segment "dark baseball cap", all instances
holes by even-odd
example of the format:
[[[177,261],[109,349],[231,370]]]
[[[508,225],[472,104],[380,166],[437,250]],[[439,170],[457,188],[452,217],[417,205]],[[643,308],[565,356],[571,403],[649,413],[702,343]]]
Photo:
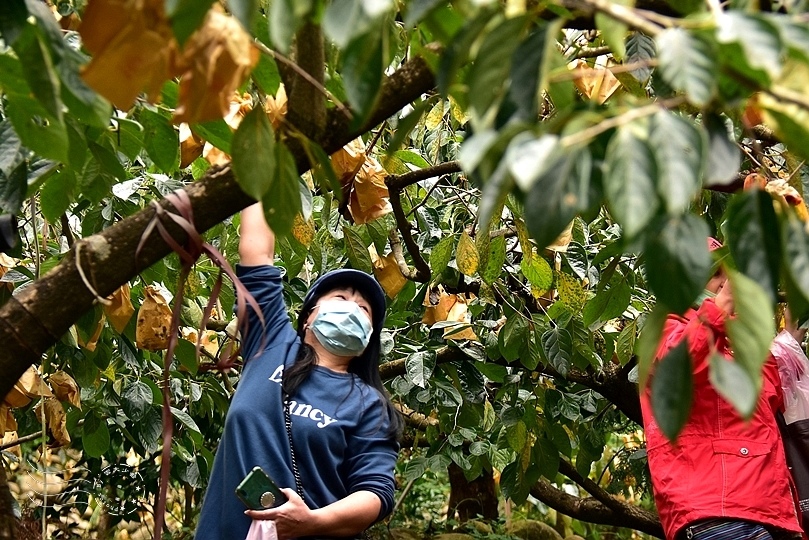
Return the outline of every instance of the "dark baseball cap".
[[[303,302],[302,311],[307,312],[313,308],[316,302],[323,294],[340,287],[350,287],[360,292],[370,304],[372,311],[373,333],[379,333],[384,325],[386,310],[385,292],[374,277],[364,272],[353,269],[340,269],[331,271],[317,278],[309,289]]]

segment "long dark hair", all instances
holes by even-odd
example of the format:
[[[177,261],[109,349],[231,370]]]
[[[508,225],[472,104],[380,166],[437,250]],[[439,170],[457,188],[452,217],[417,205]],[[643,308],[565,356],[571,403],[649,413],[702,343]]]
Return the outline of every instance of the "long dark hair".
[[[381,354],[381,328],[374,327],[373,331],[368,345],[362,354],[352,359],[348,367],[348,372],[357,376],[369,386],[376,390],[382,396],[390,426],[387,435],[400,438],[403,427],[403,421],[400,413],[393,404],[380,376],[378,367]],[[294,363],[290,366],[285,366],[282,378],[282,391],[285,396],[293,396],[298,388],[309,376],[313,367],[317,364],[317,356],[313,348],[305,342],[306,322],[318,299],[316,298],[302,309],[297,319],[297,333],[300,339],[300,347]],[[326,290],[323,294],[330,292]]]

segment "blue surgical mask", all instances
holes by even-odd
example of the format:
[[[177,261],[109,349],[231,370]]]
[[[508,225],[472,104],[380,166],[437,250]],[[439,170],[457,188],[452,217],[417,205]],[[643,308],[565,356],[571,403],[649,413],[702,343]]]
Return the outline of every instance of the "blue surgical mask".
[[[700,294],[695,300],[693,304],[695,307],[699,307],[703,302],[705,300],[709,298],[715,298],[716,294],[709,290],[705,289]]]
[[[361,309],[356,302],[343,300],[324,300],[319,303],[318,313],[310,327],[315,337],[327,351],[340,356],[358,356],[363,352],[369,343],[372,332],[372,327],[368,317]]]

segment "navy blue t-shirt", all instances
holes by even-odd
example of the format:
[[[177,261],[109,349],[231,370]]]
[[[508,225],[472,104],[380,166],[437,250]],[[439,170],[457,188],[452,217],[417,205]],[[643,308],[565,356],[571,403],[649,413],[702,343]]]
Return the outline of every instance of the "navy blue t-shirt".
[[[218,447],[195,538],[199,540],[244,539],[252,520],[243,514],[245,507],[234,493],[236,486],[254,466],[261,466],[279,486],[295,489],[282,403],[281,380],[284,366],[294,362],[301,343],[288,318],[282,294],[283,287],[280,268],[268,266],[236,267],[241,280],[261,307],[265,325],[263,338],[259,319],[249,306],[249,327],[242,341],[242,354],[245,364],[226,418],[224,432]],[[309,377],[298,389],[291,402],[292,436],[306,504],[311,508],[323,507],[357,491],[366,490],[375,493],[381,500],[380,518],[387,516],[393,508],[394,482],[393,472],[399,445],[388,433],[390,426],[382,395],[356,376],[315,366]]]

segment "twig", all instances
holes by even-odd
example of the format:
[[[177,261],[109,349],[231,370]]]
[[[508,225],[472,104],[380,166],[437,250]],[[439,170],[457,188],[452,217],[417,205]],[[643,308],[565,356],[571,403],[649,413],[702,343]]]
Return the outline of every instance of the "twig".
[[[60,218],[62,229],[62,234],[66,239],[68,247],[72,248],[75,242],[75,238],[70,227],[69,220],[66,213],[63,213]]]
[[[393,228],[389,234],[389,240],[391,247],[392,253],[399,269],[404,277],[412,281],[417,281],[418,271],[409,267],[404,257],[402,241],[397,229]]]
[[[327,89],[313,78],[310,74],[303,70],[294,62],[280,53],[270,48],[256,38],[253,43],[261,52],[271,57],[275,60],[283,63],[291,68],[301,77],[312,85],[328,99],[334,103],[337,109],[344,113],[349,120],[353,119],[353,115],[349,109]]]
[[[390,175],[386,178],[385,182],[389,190],[396,189],[401,190],[408,186],[427,179],[449,174],[457,173],[462,171],[459,161],[449,161],[435,166],[421,169],[400,175]]]
[[[577,51],[572,57],[576,59],[592,58],[612,53],[611,52],[611,48],[608,46],[600,46],[602,47],[583,48]]]
[[[45,437],[45,433],[36,433],[27,435],[19,438],[6,444],[0,445],[0,452],[16,446],[32,441],[36,440],[41,437]]]
[[[626,124],[643,117],[651,115],[663,108],[667,109],[675,107],[685,102],[685,97],[681,96],[632,109],[625,113],[605,120],[593,126],[562,138],[560,142],[563,147],[570,147],[584,143],[601,134],[609,130]]]
[[[36,200],[33,195],[30,199],[31,221],[31,226],[33,234],[33,239],[35,256],[34,257],[35,275],[35,279],[39,279],[40,275],[40,257],[41,257],[38,239],[36,212]]]
[[[433,192],[439,185],[442,179],[440,177],[430,188],[427,192],[424,198],[418,203],[411,208],[411,209],[407,214],[408,219],[417,209],[426,204],[430,196]]]
[[[626,24],[631,27],[641,31],[649,36],[654,37],[660,33],[662,28],[656,24],[641,16],[634,10],[618,4],[613,3],[608,0],[580,0],[580,3],[585,5],[605,14],[618,21]]]

